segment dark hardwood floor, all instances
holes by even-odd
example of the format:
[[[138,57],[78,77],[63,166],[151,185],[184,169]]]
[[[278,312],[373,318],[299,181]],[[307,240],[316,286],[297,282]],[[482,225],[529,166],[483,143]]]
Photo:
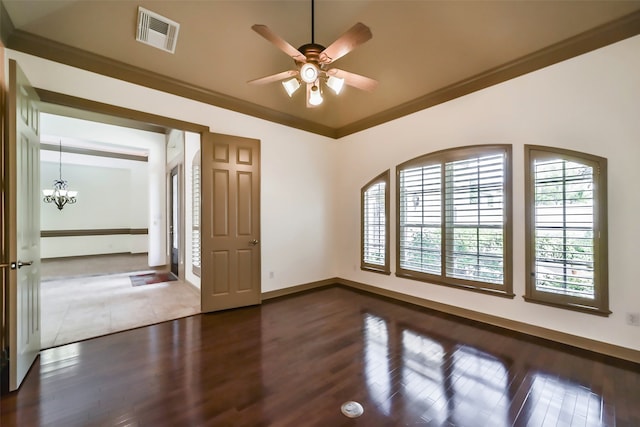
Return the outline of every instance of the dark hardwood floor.
[[[615,360],[346,289],[334,287],[274,300],[259,306],[185,318],[43,351],[19,391],[1,397],[1,426],[245,426],[545,426],[640,426],[640,366]],[[349,419],[340,412],[340,405],[352,399],[361,403],[365,412],[360,418]]]

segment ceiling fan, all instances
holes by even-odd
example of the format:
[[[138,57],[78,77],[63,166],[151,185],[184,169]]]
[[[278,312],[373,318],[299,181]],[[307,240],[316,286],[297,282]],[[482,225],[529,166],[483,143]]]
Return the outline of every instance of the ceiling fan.
[[[373,91],[379,83],[373,79],[336,68],[329,68],[330,64],[349,53],[358,46],[372,38],[372,34],[369,27],[361,23],[356,24],[326,48],[320,44],[316,44],[314,38],[314,0],[311,0],[311,43],[303,45],[297,49],[273,32],[265,25],[255,24],[251,28],[294,60],[296,68],[250,81],[247,83],[261,85],[281,81],[290,98],[295,93],[302,83],[306,84],[307,99],[307,107],[316,107],[323,102],[320,82],[324,80],[326,85],[338,95],[344,84],[363,90]]]

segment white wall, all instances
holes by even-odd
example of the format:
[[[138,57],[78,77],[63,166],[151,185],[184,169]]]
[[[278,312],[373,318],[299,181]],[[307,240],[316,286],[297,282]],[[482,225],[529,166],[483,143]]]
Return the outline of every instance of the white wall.
[[[68,157],[86,158],[90,156],[63,153],[63,179],[68,181],[69,189],[78,191],[77,203],[65,206],[61,211],[54,204],[41,201],[41,231],[128,228],[146,228],[148,207],[147,199],[148,191],[147,166],[145,162],[115,159],[102,159],[102,163],[107,163],[111,166],[65,163]],[[119,235],[58,237],[41,238],[41,258],[49,258],[116,253],[140,253],[147,252],[147,235]],[[41,155],[41,188],[52,188],[53,180],[59,178],[58,152],[43,151]]]
[[[183,130],[172,129],[166,137],[167,139],[166,155],[167,159],[167,165],[182,164],[184,157],[185,134]]]
[[[70,95],[208,126],[214,132],[252,138],[261,140],[261,220],[262,288],[263,292],[316,281],[336,276],[333,266],[333,221],[331,215],[333,199],[333,148],[337,142],[330,139],[183,98],[92,73],[7,49],[7,59],[16,59],[34,86]],[[274,278],[269,278],[269,272],[274,272]],[[150,249],[157,243],[150,241]]]
[[[640,230],[637,219],[640,208],[640,193],[632,185],[640,181],[640,168],[635,167],[640,155],[640,36],[622,42],[342,139],[338,142],[208,105],[108,78],[9,50],[7,56],[18,60],[33,84],[49,90],[210,126],[211,131],[260,139],[262,143],[261,175],[262,277],[263,292],[337,276],[431,300],[638,350],[640,346],[640,328],[624,324],[624,313],[640,311],[640,293],[635,266]],[[419,155],[445,148],[483,143],[508,143],[513,145],[514,185],[513,223],[514,227],[514,290],[518,297],[512,300],[366,272],[359,271],[359,193],[361,186],[384,170]],[[551,145],[591,153],[609,158],[609,279],[611,317],[606,318],[524,302],[524,251],[523,144]],[[391,227],[392,244],[395,240],[395,229]],[[395,221],[394,208],[390,220]]]
[[[640,287],[637,279],[640,197],[636,184],[640,181],[640,95],[640,35],[633,38],[394,121],[341,139],[336,157],[339,185],[334,215],[337,219],[336,249],[338,276],[348,279],[439,302],[639,350],[640,346],[640,328],[625,324],[625,312],[640,312]],[[423,154],[446,148],[487,143],[513,144],[513,224],[514,236],[513,255],[515,300],[508,299],[367,272],[359,271],[360,187],[389,167],[392,171],[391,200],[395,200],[395,165]],[[524,302],[524,203],[523,144],[549,145],[590,153],[608,158],[609,232],[609,287],[611,316],[606,318]],[[395,227],[391,227],[391,266],[395,271]],[[395,202],[391,203],[391,224],[395,224]]]
[[[63,177],[68,179],[70,185],[80,192],[77,204],[73,206],[75,212],[66,216],[70,219],[64,224],[52,224],[43,222],[57,217],[43,216],[47,211],[43,205],[41,224],[43,230],[56,229],[106,228],[148,228],[149,235],[58,238],[48,238],[42,240],[42,256],[68,256],[122,252],[127,248],[132,252],[148,252],[149,266],[166,265],[165,206],[165,135],[152,132],[43,113],[41,117],[41,131],[43,138],[68,140],[72,144],[78,140],[99,145],[128,146],[134,154],[144,152],[148,153],[148,161],[143,166],[136,161],[63,153],[63,162],[83,165],[87,167],[79,177],[67,178],[66,167]],[[123,188],[107,184],[110,178],[104,175],[110,167],[130,170],[130,180]],[[58,156],[48,151],[42,151],[41,160],[58,161]],[[95,182],[88,178],[95,171],[99,178]],[[98,217],[101,224],[86,225],[87,221],[95,222]],[[100,192],[109,192],[100,198]],[[101,184],[99,188],[94,188],[93,184]],[[128,215],[128,220],[123,219],[123,215]],[[113,201],[120,200],[121,206]],[[52,179],[45,176],[40,179]],[[86,251],[80,251],[86,245]],[[119,188],[122,194],[116,193]]]

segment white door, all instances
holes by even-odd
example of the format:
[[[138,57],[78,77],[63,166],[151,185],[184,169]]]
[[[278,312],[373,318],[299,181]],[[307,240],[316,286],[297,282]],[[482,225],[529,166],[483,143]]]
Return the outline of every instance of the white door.
[[[179,204],[180,197],[178,173],[178,165],[170,171],[169,190],[169,225],[170,257],[170,270],[176,277],[180,277],[179,272],[179,240],[181,239],[180,232],[180,202]]]
[[[40,176],[39,112],[37,95],[15,61],[11,60],[9,64],[9,92],[7,100],[7,115],[8,143],[7,151],[8,167],[7,171],[8,217],[9,256],[12,264],[9,276],[9,287],[7,295],[8,308],[9,362],[9,386],[12,391],[18,388],[40,351]]]

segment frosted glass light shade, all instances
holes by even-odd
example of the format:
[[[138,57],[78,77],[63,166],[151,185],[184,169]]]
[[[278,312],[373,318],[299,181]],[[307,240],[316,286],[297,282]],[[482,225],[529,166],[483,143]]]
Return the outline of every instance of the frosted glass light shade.
[[[321,104],[322,104],[323,100],[322,96],[318,87],[318,86],[314,85],[311,89],[309,93],[309,99],[308,101],[310,105],[317,106]]]
[[[297,91],[300,86],[300,84],[297,78],[293,78],[289,80],[287,80],[282,82],[282,84],[285,89],[287,93],[290,97]]]
[[[327,86],[334,91],[334,92],[337,96],[341,91],[344,85],[344,79],[333,76],[330,76],[327,81]]]
[[[305,63],[300,69],[300,76],[302,80],[306,83],[314,83],[318,79],[319,71],[315,65],[311,63]]]

